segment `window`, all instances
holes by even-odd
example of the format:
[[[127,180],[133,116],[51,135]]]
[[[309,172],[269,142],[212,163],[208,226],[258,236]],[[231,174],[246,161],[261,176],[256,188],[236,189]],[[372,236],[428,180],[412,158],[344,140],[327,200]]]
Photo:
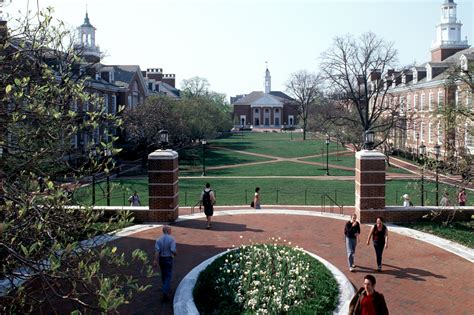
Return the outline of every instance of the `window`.
[[[423,142],[424,140],[424,134],[425,124],[423,121],[420,126],[420,141]]]
[[[411,95],[407,95],[406,108],[407,112],[410,112],[411,110]]]
[[[438,110],[442,110],[443,107],[444,95],[443,91],[438,91],[438,97],[437,101],[438,105]]]
[[[466,96],[465,101],[466,109],[472,109],[472,92],[470,91],[466,91]]]
[[[255,108],[255,113],[258,114],[259,112],[259,108]]]
[[[132,107],[132,96],[130,95],[128,95],[128,107]]]
[[[108,95],[106,94],[104,94],[104,112],[107,114],[109,114],[109,110]]]
[[[418,98],[418,94],[415,94],[414,96],[413,103],[413,107],[414,111],[418,111],[419,109]]]
[[[474,132],[472,125],[466,123],[465,132],[465,141],[466,147],[474,147],[474,139],[473,130]]]
[[[413,124],[413,139],[416,139],[417,129],[417,125],[415,121]]]
[[[117,106],[116,101],[116,95],[112,95],[112,114],[116,114],[117,109],[116,106]]]
[[[407,134],[407,139],[410,139],[410,132],[409,132],[411,129],[411,122],[409,121],[407,121],[407,128],[406,126]]]
[[[455,92],[455,106],[458,107],[459,105],[459,92],[458,88]]]
[[[423,93],[421,94],[420,103],[420,111],[424,111],[425,110],[424,106],[425,108],[425,94]]]
[[[433,139],[432,134],[433,130],[432,126],[432,122],[430,122],[428,126],[428,143],[433,143]]]
[[[429,94],[429,98],[428,102],[429,106],[429,111],[433,111],[433,94],[431,91]]]
[[[279,109],[277,107],[275,110],[275,113],[279,113]]]
[[[404,113],[406,109],[405,98],[404,96],[400,96],[399,100],[400,112],[403,113]]]
[[[438,122],[437,133],[437,143],[440,144],[444,141],[442,141],[443,133],[443,129],[442,131],[443,126],[442,126],[441,122]]]

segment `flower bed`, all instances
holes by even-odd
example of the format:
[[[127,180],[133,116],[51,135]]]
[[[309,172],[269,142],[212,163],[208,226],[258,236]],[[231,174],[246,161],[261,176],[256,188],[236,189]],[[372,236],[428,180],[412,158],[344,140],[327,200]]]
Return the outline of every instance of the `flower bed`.
[[[258,313],[306,313],[329,314],[335,310],[338,300],[338,284],[328,269],[315,259],[298,248],[278,244],[278,240],[272,238],[273,244],[253,244],[230,251],[217,259],[200,274],[193,292],[195,304],[201,314],[210,314],[214,313],[225,314]]]

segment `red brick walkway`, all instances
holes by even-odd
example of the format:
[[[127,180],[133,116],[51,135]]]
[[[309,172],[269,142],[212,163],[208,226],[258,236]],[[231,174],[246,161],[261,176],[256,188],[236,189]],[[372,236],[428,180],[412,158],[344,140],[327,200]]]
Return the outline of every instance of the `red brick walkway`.
[[[204,260],[235,245],[239,245],[250,241],[263,242],[274,236],[287,240],[326,259],[344,272],[355,286],[360,286],[364,275],[368,273],[374,273],[377,279],[377,289],[384,293],[390,310],[391,314],[471,314],[474,307],[474,264],[460,257],[420,241],[393,233],[389,236],[389,246],[384,255],[384,271],[379,274],[373,271],[376,266],[374,248],[363,243],[358,244],[356,256],[357,272],[351,274],[347,268],[343,231],[344,221],[327,218],[295,215],[257,214],[215,216],[212,230],[204,230],[205,223],[203,218],[184,221],[173,224],[173,234],[177,241],[179,254],[175,261],[172,288],[173,294],[182,278],[193,268]],[[159,278],[148,281],[155,286],[134,299],[131,304],[120,309],[121,314],[172,314],[172,303],[161,303],[159,290],[161,286]],[[142,248],[152,254],[154,241],[161,233],[161,228],[154,228],[114,241],[115,245],[128,252],[136,248]],[[362,240],[366,239],[369,227],[363,225]]]

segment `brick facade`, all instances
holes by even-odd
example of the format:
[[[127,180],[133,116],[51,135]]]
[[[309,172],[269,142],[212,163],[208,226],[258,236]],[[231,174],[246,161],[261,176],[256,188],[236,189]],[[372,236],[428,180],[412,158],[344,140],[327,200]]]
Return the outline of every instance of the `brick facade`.
[[[142,220],[148,222],[171,222],[176,220],[179,215],[179,199],[178,176],[178,156],[177,152],[170,150],[158,150],[148,155],[149,168],[148,172],[149,178],[149,210],[133,211],[137,220]]]

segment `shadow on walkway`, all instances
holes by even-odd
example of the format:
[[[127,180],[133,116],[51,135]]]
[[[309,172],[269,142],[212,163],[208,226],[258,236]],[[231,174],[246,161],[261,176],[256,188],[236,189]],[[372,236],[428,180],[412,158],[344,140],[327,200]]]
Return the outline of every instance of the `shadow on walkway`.
[[[211,229],[208,231],[223,232],[266,232],[261,229],[256,229],[250,228],[245,224],[233,223],[229,223],[216,221],[214,217],[212,222],[211,220]],[[200,230],[204,230],[207,224],[205,219],[202,218],[194,220],[188,220],[171,224],[177,226],[184,228],[196,229]]]

